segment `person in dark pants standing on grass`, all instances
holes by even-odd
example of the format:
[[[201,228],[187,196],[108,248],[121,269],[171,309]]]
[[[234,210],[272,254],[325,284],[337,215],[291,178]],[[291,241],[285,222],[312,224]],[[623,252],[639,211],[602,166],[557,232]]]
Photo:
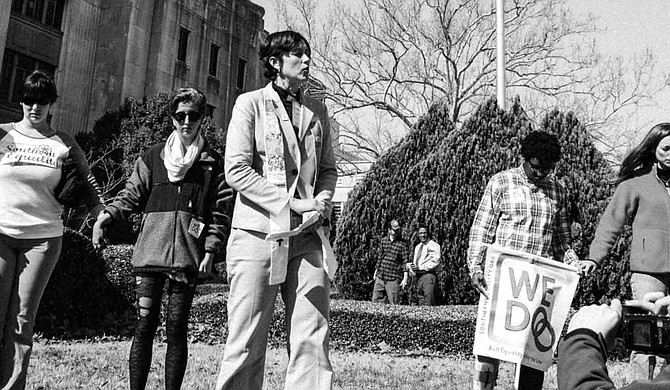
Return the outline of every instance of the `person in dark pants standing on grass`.
[[[568,202],[566,190],[551,174],[560,158],[561,148],[556,136],[543,131],[533,131],[521,141],[521,154],[523,158],[521,165],[496,174],[489,180],[477,210],[470,232],[467,256],[472,286],[482,294],[487,295],[484,273],[486,244],[492,244],[534,255],[550,258],[570,264],[581,264],[571,245],[572,241]],[[485,356],[476,356],[475,366],[473,372],[473,389],[494,389],[498,372],[499,360]],[[544,372],[522,365],[520,375],[519,389],[528,390],[541,390],[544,379]]]
[[[441,256],[440,253],[440,245],[431,238],[428,228],[423,225],[419,227],[418,234],[420,242],[415,246],[414,253],[413,262],[406,265],[406,269],[417,278],[417,291],[420,305],[431,306],[436,305],[437,279],[437,273],[439,269]]]
[[[400,290],[406,287],[408,280],[408,272],[404,269],[404,265],[410,261],[410,253],[408,244],[402,237],[401,227],[398,221],[394,219],[390,222],[389,226],[388,235],[382,238],[374,274],[374,284],[372,301],[376,303],[383,303],[398,304]]]
[[[215,255],[223,249],[229,233],[233,201],[233,192],[224,179],[224,160],[200,135],[200,126],[207,106],[205,95],[192,88],[182,88],[172,96],[167,106],[175,129],[166,141],[152,146],[137,159],[132,174],[125,187],[98,217],[93,229],[93,244],[96,249],[104,247],[107,227],[126,219],[134,212],[143,212],[142,224],[133,253],[136,295],[137,321],[129,358],[130,390],[145,390],[152,358],[152,346],[159,321],[162,296],[166,283],[168,297],[166,315],[167,348],[165,360],[165,390],[177,390],[181,388],[188,360],[187,328],[189,315],[199,275],[205,276],[210,273]]]

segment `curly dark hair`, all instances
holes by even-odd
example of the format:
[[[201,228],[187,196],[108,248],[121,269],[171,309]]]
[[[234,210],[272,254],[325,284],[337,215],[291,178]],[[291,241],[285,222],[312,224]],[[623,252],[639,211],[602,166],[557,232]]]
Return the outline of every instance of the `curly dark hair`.
[[[561,149],[558,139],[554,134],[542,131],[533,131],[524,138],[521,143],[521,150],[520,152],[526,161],[535,158],[543,162],[556,163],[560,159]]]
[[[277,71],[270,63],[270,57],[277,57],[281,62],[281,56],[296,51],[301,51],[311,58],[311,49],[306,39],[300,34],[296,32],[287,30],[273,33],[267,36],[260,49],[260,55],[264,68],[264,76],[271,80],[275,80],[277,76]]]

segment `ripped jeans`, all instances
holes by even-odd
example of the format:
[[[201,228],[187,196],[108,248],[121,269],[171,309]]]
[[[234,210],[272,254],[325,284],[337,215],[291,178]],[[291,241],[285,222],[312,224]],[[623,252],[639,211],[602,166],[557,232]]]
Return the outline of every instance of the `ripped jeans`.
[[[167,290],[168,297],[167,301],[166,320],[167,347],[165,361],[165,390],[180,390],[186,368],[188,356],[187,336],[188,320],[196,287],[195,278],[190,278],[188,284],[171,279],[164,273],[144,273],[136,275],[137,319],[135,333],[131,348],[129,360],[130,390],[141,390],[145,389],[152,359],[152,345],[160,319],[161,301],[166,279],[168,283]]]

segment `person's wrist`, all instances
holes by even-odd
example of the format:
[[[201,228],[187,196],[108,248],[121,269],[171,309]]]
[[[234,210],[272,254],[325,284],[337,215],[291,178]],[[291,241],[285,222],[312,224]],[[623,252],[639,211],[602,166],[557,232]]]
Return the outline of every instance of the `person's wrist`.
[[[581,261],[583,262],[587,262],[593,264],[594,270],[597,270],[599,268],[599,264],[594,260],[590,259],[585,259]]]

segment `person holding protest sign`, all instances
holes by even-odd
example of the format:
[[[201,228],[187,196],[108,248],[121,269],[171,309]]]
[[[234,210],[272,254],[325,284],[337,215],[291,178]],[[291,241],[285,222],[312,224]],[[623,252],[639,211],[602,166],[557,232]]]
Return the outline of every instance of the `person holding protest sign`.
[[[610,390],[615,387],[607,371],[606,362],[608,351],[613,347],[617,328],[621,325],[622,313],[622,305],[618,299],[613,299],[610,304],[592,305],[584,307],[574,314],[570,322],[567,333],[563,339],[559,342],[558,353],[557,378],[559,390],[592,389]],[[627,305],[644,309],[655,315],[668,315],[668,308],[670,304],[670,297],[660,292],[644,294],[641,300],[627,301]],[[619,390],[658,390],[670,388],[670,366],[665,366],[653,381],[641,380],[632,383]]]
[[[616,190],[602,216],[590,248],[589,259],[584,261],[586,274],[594,271],[607,255],[628,224],[632,224],[632,237],[630,257],[631,287],[634,299],[640,299],[646,292],[661,292],[667,294],[670,281],[670,123],[659,123],[650,130],[641,143],[631,150],[623,161],[618,174]],[[633,350],[630,360],[638,379],[646,378],[653,369],[655,359],[650,359],[651,355],[638,353]]]
[[[571,232],[568,203],[566,191],[551,174],[560,157],[561,149],[556,135],[534,130],[524,138],[521,144],[521,154],[524,160],[520,166],[498,173],[489,180],[475,216],[470,232],[467,256],[472,286],[488,298],[484,275],[484,262],[487,244],[494,244],[506,248],[571,264],[580,264],[576,254],[571,248]],[[498,372],[499,360],[484,356],[476,356],[473,378],[473,389],[490,389],[494,388]],[[522,365],[519,369],[519,388],[526,390],[541,389],[545,372]]]

